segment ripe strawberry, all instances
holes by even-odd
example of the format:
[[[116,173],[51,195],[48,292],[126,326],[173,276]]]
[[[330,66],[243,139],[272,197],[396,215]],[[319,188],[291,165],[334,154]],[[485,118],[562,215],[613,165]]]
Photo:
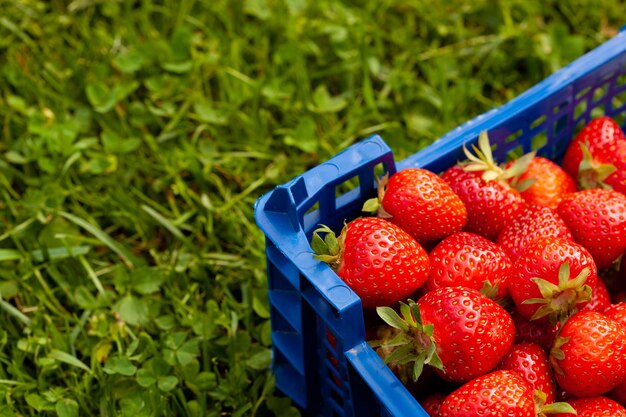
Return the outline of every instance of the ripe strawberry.
[[[445,399],[446,395],[438,393],[434,393],[429,395],[420,402],[420,404],[426,413],[430,416],[438,416],[441,405]]]
[[[613,165],[616,167],[616,171],[605,180],[605,183],[610,186],[615,190],[621,192],[622,194],[626,194],[626,139],[616,144],[615,148],[610,150],[614,156],[612,160]]]
[[[474,379],[453,392],[445,399],[439,410],[439,417],[474,417],[480,415],[501,416],[536,417],[535,406],[532,388],[528,382],[515,372],[503,370],[498,370]]]
[[[589,189],[601,187],[606,188],[612,188],[623,193],[626,192],[626,144],[626,137],[617,123],[608,117],[600,117],[587,124],[568,146],[563,161],[563,169],[575,179],[583,189]]]
[[[604,394],[614,388],[626,378],[626,333],[622,325],[600,313],[592,311],[583,311],[575,314],[567,320],[561,329],[550,352],[550,361],[556,380],[560,387],[573,396],[595,396]]]
[[[439,410],[438,417],[474,417],[479,416],[502,417],[535,417],[558,412],[565,413],[573,413],[573,409],[566,403],[555,403],[544,405],[536,402],[532,386],[517,373],[506,370],[498,370],[475,379],[465,384],[446,397]]]
[[[532,386],[533,390],[541,390],[546,396],[546,403],[553,403],[556,398],[556,389],[547,355],[543,348],[539,345],[535,343],[521,343],[513,346],[498,365],[497,369],[510,370],[518,373]]]
[[[385,176],[378,186],[378,199],[367,200],[363,210],[371,212],[377,211],[380,217],[386,218],[406,231],[420,243],[438,240],[461,230],[467,221],[467,212],[463,203],[446,182],[434,173],[424,169],[412,168],[397,172],[388,179]]]
[[[467,232],[459,232],[448,237],[441,241],[429,254],[431,268],[431,272],[425,286],[429,290],[442,287],[462,286],[478,290],[484,289],[489,291],[493,289],[495,299],[501,299],[508,295],[506,281],[511,272],[512,262],[502,248],[482,236]]]
[[[511,185],[520,190],[520,194],[527,204],[534,204],[544,207],[556,209],[563,196],[577,190],[576,183],[572,177],[563,170],[560,166],[548,159],[541,157],[534,157],[530,162],[526,171],[510,180]],[[527,187],[523,184],[533,180],[531,185]],[[521,184],[523,189],[518,188]]]
[[[604,311],[604,315],[611,319],[612,319],[619,323],[622,327],[622,328],[626,329],[626,302],[620,302],[610,306]],[[626,407],[626,380],[617,385],[609,394],[610,397],[622,405]]]
[[[493,369],[513,344],[514,328],[511,317],[500,305],[475,290],[462,287],[442,287],[426,293],[417,303],[410,301],[408,305],[401,302],[402,319],[392,308],[382,307],[377,309],[380,316],[390,325],[403,331],[405,335],[389,345],[395,349],[385,360],[390,363],[399,360],[405,363],[414,361],[415,378],[418,377],[424,363],[432,365],[444,380],[452,382],[466,382]]]
[[[574,239],[566,224],[557,212],[551,208],[534,205],[530,205],[520,214],[509,222],[500,232],[496,241],[505,251],[514,262],[525,249],[528,244],[540,237],[561,237],[570,240]]]
[[[582,245],[592,254],[598,268],[608,267],[626,251],[626,195],[612,190],[593,189],[573,193],[564,198],[559,205],[558,212],[568,226],[576,241]]]
[[[509,291],[518,310],[525,318],[533,320],[548,319],[553,323],[564,320],[589,300],[598,280],[596,267],[590,254],[584,247],[572,241],[561,238],[546,237],[536,239],[530,243],[514,264],[513,273],[509,279]]]
[[[603,314],[619,323],[626,329],[626,302],[619,302],[611,305],[603,311]]]
[[[426,281],[430,268],[428,256],[424,249],[407,233],[397,226],[383,219],[377,218],[359,218],[347,224],[337,239],[330,228],[323,226],[315,231],[311,245],[317,254],[316,258],[330,264],[337,273],[355,292],[361,299],[364,309],[393,304],[408,296],[416,290]],[[325,233],[325,239],[320,238],[319,233]]]
[[[499,232],[509,220],[517,215],[523,208],[525,203],[519,192],[510,186],[507,180],[527,168],[523,165],[528,162],[528,157],[520,161],[512,168],[505,170],[498,166],[493,159],[487,135],[484,131],[479,137],[478,148],[474,147],[475,152],[480,156],[475,156],[465,149],[469,161],[453,167],[445,171],[442,177],[462,200],[467,210],[468,218],[465,230],[485,237],[491,240],[495,240]]]
[[[520,343],[527,342],[539,344],[545,351],[550,349],[555,338],[559,327],[559,323],[553,324],[548,321],[531,321],[522,316],[514,306],[510,312],[516,330],[515,343]]]
[[[626,409],[611,399],[601,396],[594,397],[587,397],[568,400],[569,403],[577,413],[576,417],[626,417]],[[570,414],[555,414],[554,417],[565,417],[570,416]]]

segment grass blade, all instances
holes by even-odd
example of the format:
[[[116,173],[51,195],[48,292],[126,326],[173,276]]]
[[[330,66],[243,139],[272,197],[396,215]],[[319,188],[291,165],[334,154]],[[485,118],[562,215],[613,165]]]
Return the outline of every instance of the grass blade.
[[[105,294],[105,290],[98,277],[93,269],[87,260],[84,256],[80,256],[80,260],[81,264],[84,268],[100,294],[104,295]]]
[[[190,246],[191,244],[188,240],[183,234],[181,230],[177,227],[170,221],[155,210],[148,206],[142,203],[141,207],[144,211],[160,224],[164,227],[177,238],[186,245]]]
[[[47,260],[58,260],[67,258],[80,256],[88,254],[91,249],[91,246],[73,246],[69,247],[58,247],[50,248],[45,250],[38,249],[31,252],[32,257],[35,262],[43,262]]]
[[[90,374],[94,372],[81,361],[74,356],[62,351],[57,349],[53,349],[48,356],[53,359],[79,368],[84,370]]]
[[[19,251],[12,249],[0,249],[0,262],[7,261],[13,261],[22,259],[22,255]]]
[[[134,263],[132,262],[133,256],[128,250],[106,233],[96,226],[95,226],[81,218],[66,212],[59,212],[60,215],[95,236],[99,240],[122,258],[125,264],[130,268],[134,268]]]
[[[31,319],[28,317],[18,309],[9,303],[4,300],[0,299],[0,308],[9,314],[28,327],[31,325]]]

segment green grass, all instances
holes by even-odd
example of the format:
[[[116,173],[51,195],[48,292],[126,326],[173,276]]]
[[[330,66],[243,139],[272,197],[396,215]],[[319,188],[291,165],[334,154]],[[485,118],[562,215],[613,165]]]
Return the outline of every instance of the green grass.
[[[0,416],[143,416],[298,415],[298,411],[275,390],[269,367],[271,345],[262,234],[253,222],[253,203],[258,196],[371,133],[380,133],[401,158],[415,152],[460,123],[506,101],[612,35],[624,21],[626,6],[613,0],[544,1],[294,0],[166,0],[120,1],[0,0]]]

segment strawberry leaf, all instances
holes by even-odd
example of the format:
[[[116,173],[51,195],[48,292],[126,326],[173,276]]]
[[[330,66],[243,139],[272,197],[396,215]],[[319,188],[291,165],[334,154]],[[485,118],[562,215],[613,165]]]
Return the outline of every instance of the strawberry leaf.
[[[442,371],[444,370],[443,364],[439,356],[436,351],[436,347],[433,343],[429,348],[428,354],[427,358],[425,362],[426,363],[431,366]]]
[[[396,311],[389,307],[377,307],[376,309],[377,313],[382,320],[390,326],[405,332],[408,331],[409,327],[407,323],[396,313]]]
[[[314,252],[318,255],[330,255],[328,246],[326,244],[323,239],[322,239],[318,233],[314,232],[311,243],[311,246]]]
[[[514,187],[520,193],[525,191],[529,189],[537,180],[537,178],[528,178],[523,180],[516,183]]]
[[[367,213],[374,214],[379,210],[379,199],[377,198],[373,198],[366,200],[364,204],[363,203],[362,211]]]
[[[411,307],[408,305],[404,303],[400,302],[400,310],[405,322],[411,327],[416,327],[417,323],[411,311]]]
[[[544,405],[540,410],[540,414],[538,414],[538,417],[549,414],[577,414],[577,412],[569,403],[565,402],[556,402],[550,404]]]
[[[390,354],[384,358],[384,363],[393,363],[401,365],[409,362],[415,358],[414,351],[414,346],[411,344],[407,344],[399,347]]]

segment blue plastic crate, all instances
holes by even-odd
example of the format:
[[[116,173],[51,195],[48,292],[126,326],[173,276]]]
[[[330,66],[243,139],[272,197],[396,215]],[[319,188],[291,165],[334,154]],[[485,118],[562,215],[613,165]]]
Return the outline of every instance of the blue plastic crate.
[[[363,200],[375,196],[375,167],[380,164],[390,173],[410,167],[424,167],[439,173],[463,158],[462,144],[475,142],[480,131],[488,131],[497,160],[504,161],[509,154],[538,149],[539,154],[554,159],[560,158],[574,133],[595,115],[608,114],[626,128],[626,30],[554,74],[503,106],[492,110],[456,128],[425,149],[399,162],[394,161],[392,151],[379,136],[373,136],[354,145],[325,162],[261,197],[255,205],[256,222],[265,234],[273,344],[273,367],[278,388],[290,397],[310,415],[334,417],[400,416],[427,417],[420,405],[365,341],[364,317],[359,297],[325,264],[313,259],[310,241],[312,231],[320,222],[338,230],[345,221],[359,216]],[[353,185],[358,178],[358,187],[338,197],[337,189],[347,181]]]

